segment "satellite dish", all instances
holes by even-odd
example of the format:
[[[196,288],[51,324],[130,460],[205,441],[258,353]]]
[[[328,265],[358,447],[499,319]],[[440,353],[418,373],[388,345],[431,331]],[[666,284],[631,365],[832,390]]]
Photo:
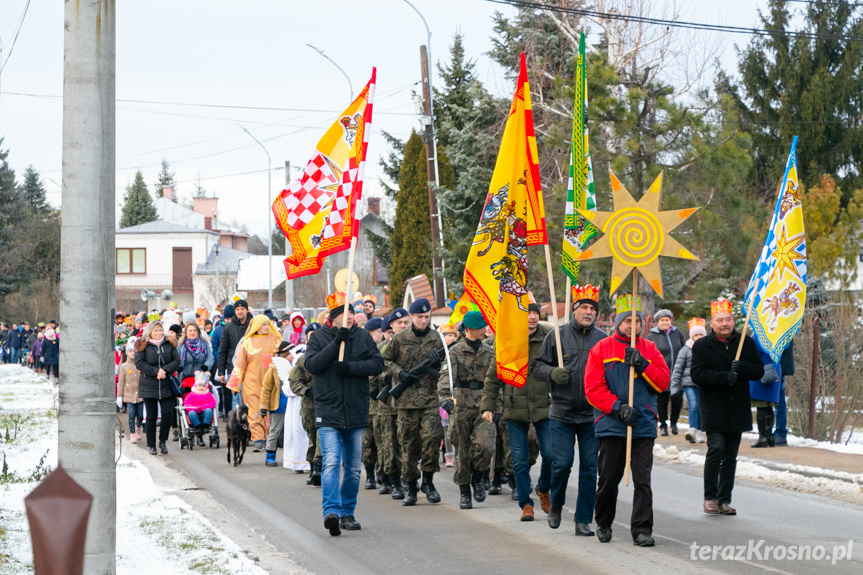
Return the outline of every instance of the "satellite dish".
[[[173,293],[170,289],[166,289],[161,292],[160,297],[162,299],[171,300],[173,297]]]
[[[333,282],[337,291],[347,292],[348,272],[348,268],[342,268],[336,272]],[[359,279],[357,273],[353,271],[352,278],[352,285],[351,283],[352,290],[358,290]]]
[[[142,301],[148,301],[148,299],[156,297],[155,293],[146,289],[142,289],[141,291],[140,298]]]

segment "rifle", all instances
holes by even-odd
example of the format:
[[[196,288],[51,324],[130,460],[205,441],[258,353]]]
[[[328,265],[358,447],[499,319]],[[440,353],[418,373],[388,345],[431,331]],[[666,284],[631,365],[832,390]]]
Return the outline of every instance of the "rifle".
[[[433,366],[440,364],[443,362],[449,348],[457,343],[457,341],[444,348],[440,348],[432,351],[437,355],[433,358],[429,357],[407,370],[408,373],[416,378],[414,385],[419,385],[419,377],[424,373],[437,378],[441,375]],[[407,382],[400,381],[389,390],[389,396],[398,399],[408,386],[411,380]]]
[[[381,388],[379,393],[375,396],[377,400],[383,403],[387,403],[389,398],[392,386],[392,377],[389,373],[385,377],[385,385]]]

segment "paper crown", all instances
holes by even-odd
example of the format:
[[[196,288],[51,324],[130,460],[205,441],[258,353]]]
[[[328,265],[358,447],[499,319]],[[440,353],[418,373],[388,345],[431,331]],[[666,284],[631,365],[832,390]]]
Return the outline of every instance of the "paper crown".
[[[148,322],[159,321],[161,318],[159,312],[155,311],[148,314],[147,319]]]
[[[572,286],[571,291],[572,301],[576,302],[580,300],[588,299],[598,303],[599,295],[599,288],[590,284],[580,285],[577,284]]]
[[[346,300],[346,293],[339,291],[327,296],[326,300],[328,309],[331,310],[337,307],[344,305]]]
[[[370,295],[367,295],[363,296],[363,302],[371,302],[375,305],[377,305],[378,301],[377,297],[374,295],[368,294]]]
[[[636,311],[641,311],[641,304],[640,297],[636,296],[635,306],[635,310],[633,310],[632,299],[632,294],[627,294],[625,295],[620,295],[615,298],[615,305],[616,313],[620,314],[620,313]]]
[[[693,327],[698,326],[705,327],[706,325],[706,320],[702,318],[694,317],[689,320],[688,324],[688,328],[691,330]]]
[[[732,305],[730,301],[724,298],[720,298],[717,300],[711,302],[711,317],[712,317],[720,313],[732,313]]]

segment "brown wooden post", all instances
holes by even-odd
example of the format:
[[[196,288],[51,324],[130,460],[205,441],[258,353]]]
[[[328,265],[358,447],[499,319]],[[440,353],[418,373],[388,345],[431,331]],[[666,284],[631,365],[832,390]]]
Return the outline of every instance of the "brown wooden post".
[[[809,400],[808,421],[808,428],[807,437],[815,439],[815,399],[817,391],[817,372],[819,356],[820,324],[820,318],[816,313],[813,328],[813,342],[812,365]]]

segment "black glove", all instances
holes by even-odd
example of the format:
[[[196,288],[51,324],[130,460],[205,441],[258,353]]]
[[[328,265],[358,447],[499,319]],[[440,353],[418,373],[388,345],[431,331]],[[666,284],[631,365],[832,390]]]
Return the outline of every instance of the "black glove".
[[[736,372],[734,373],[739,373],[741,364],[742,363],[738,360],[733,360],[731,363],[731,371]]]
[[[612,414],[626,425],[631,427],[635,425],[638,415],[637,411],[631,406],[627,404],[621,404],[618,410]]]
[[[314,397],[313,391],[311,387],[307,388],[303,396],[309,399],[313,401]]]
[[[637,372],[640,373],[645,369],[647,362],[636,348],[631,347],[627,347],[625,351],[624,364],[630,366],[634,367]]]
[[[349,337],[352,331],[348,328],[342,327],[337,330],[335,337],[335,342],[340,343],[346,341]]]
[[[376,399],[380,392],[380,388],[379,387],[375,387],[370,389],[370,396],[372,399]]]
[[[406,384],[418,383],[419,379],[417,376],[410,373],[406,370],[402,370],[398,375],[399,381]]]
[[[264,408],[261,408],[259,412],[262,417],[266,417],[268,413],[268,410]]]
[[[348,361],[337,361],[334,365],[335,370],[338,375],[342,376],[346,376],[350,374],[350,369]]]
[[[442,362],[441,358],[438,351],[437,350],[433,350],[428,353],[428,359],[429,361],[432,365],[439,364]]]
[[[493,413],[493,422],[496,426],[497,425],[501,422],[502,414],[498,412],[494,412],[496,413]]]
[[[205,373],[209,371],[210,368],[206,365],[202,365],[200,369],[200,371],[205,372]]]
[[[569,369],[565,367],[556,367],[552,369],[549,377],[552,382],[558,385],[563,385],[568,383],[569,379]]]
[[[442,402],[441,402],[440,406],[447,414],[451,415],[455,408],[455,404],[453,398],[448,398]]]
[[[735,371],[729,371],[727,377],[728,384],[731,385],[737,382],[738,378],[738,373]]]
[[[392,376],[391,374],[387,374],[384,379],[385,383],[385,386],[391,386],[392,384]]]

